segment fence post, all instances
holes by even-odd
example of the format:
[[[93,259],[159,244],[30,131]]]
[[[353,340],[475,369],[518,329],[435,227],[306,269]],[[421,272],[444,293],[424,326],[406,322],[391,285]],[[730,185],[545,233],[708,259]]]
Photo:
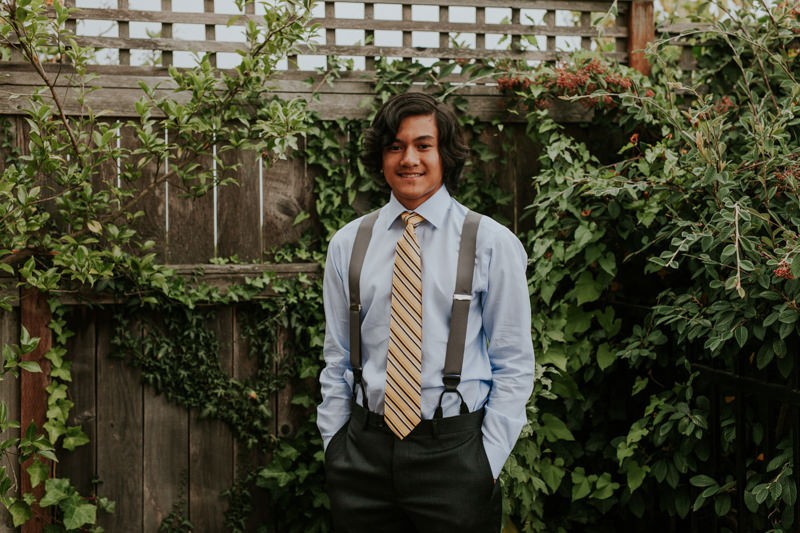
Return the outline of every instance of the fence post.
[[[645,75],[649,75],[651,71],[650,66],[644,54],[644,50],[648,44],[655,40],[655,26],[652,0],[634,0],[631,2],[628,22],[628,65]]]
[[[25,436],[28,427],[33,422],[40,432],[46,420],[47,402],[46,388],[49,382],[50,366],[49,361],[43,357],[52,348],[52,333],[49,327],[51,313],[46,296],[35,288],[22,288],[20,296],[20,305],[21,325],[26,328],[31,337],[39,337],[38,347],[21,358],[26,361],[37,361],[42,369],[42,373],[34,373],[23,370],[20,374],[20,409],[21,437]],[[34,503],[32,518],[22,526],[22,533],[40,533],[46,525],[52,521],[48,510],[44,510]],[[21,494],[32,492],[38,501],[44,495],[44,484],[32,488],[27,469],[32,463],[32,458],[21,464]],[[52,465],[47,460],[40,457],[42,461],[52,469]]]

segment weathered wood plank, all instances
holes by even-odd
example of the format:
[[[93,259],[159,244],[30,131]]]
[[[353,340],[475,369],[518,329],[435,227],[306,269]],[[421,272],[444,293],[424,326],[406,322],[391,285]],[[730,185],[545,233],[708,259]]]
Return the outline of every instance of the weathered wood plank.
[[[232,14],[205,12],[199,13],[101,8],[90,8],[82,7],[74,11],[71,20],[95,20],[141,22],[151,22],[242,26],[250,21],[261,22],[264,17],[253,14]],[[427,5],[444,7],[455,6],[478,7],[505,7],[521,9],[553,9],[590,12],[606,12],[612,3],[604,1],[512,0],[483,0],[479,2],[475,0],[382,0],[382,4]],[[618,4],[620,14],[626,12],[631,0],[622,0]],[[336,20],[329,18],[325,19],[313,19],[317,23],[323,23],[327,20]]]
[[[329,56],[361,56],[448,59],[483,59],[487,60],[508,59],[539,61],[552,61],[569,56],[572,52],[553,50],[479,50],[463,48],[429,48],[402,46],[398,47],[346,45],[320,45],[313,48],[298,47],[301,53],[312,55]],[[617,61],[624,62],[628,55],[617,52],[606,53],[604,56]]]
[[[9,376],[0,381],[0,402],[5,405],[10,420],[18,420],[20,409],[20,381]],[[19,340],[19,312],[18,308],[11,311],[0,311],[0,349],[7,344],[17,344]],[[16,453],[16,448],[12,448],[9,454],[2,457],[2,467],[12,479],[19,480],[20,471]],[[0,513],[0,531],[13,531],[13,522],[10,515],[3,507]],[[0,439],[19,438],[19,429],[11,429],[0,434]],[[14,488],[18,492],[18,486]]]
[[[193,40],[169,39],[156,37],[150,38],[124,38],[76,35],[74,40],[79,46],[98,48],[123,49],[157,50],[203,52],[221,52],[234,53],[242,48],[243,43],[207,40]]]
[[[394,21],[377,19],[366,17],[362,19],[350,18],[326,18],[313,18],[310,22],[326,29],[352,29],[398,31],[423,31],[473,33],[499,33],[515,35],[530,35],[595,36],[599,32],[590,26],[577,26],[571,25],[549,26],[523,24],[463,22],[442,20],[438,22],[413,20]],[[125,12],[111,10],[83,9],[79,11],[79,19],[157,22],[160,17],[161,22],[201,24],[216,24],[225,25],[231,18],[232,26],[245,25],[244,18],[238,19],[234,16],[205,13],[178,13],[146,12],[147,16],[138,19]],[[625,28],[608,28],[602,35],[609,37],[626,37],[628,34]],[[184,46],[188,41],[180,39],[169,39],[162,36],[157,38],[172,43],[176,46]],[[105,37],[110,41],[123,42],[122,37]],[[194,42],[212,44],[212,40]],[[253,16],[248,18],[258,21],[261,17]],[[78,39],[87,39],[92,36],[79,36]],[[580,11],[585,14],[589,14],[594,10]]]
[[[46,388],[49,384],[50,362],[43,357],[52,347],[52,333],[49,327],[51,315],[46,295],[35,288],[23,288],[20,299],[20,319],[22,327],[26,328],[30,336],[40,338],[37,347],[31,352],[22,356],[22,360],[38,362],[42,372],[35,373],[22,370],[20,374],[20,388],[21,392],[20,409],[21,435],[26,434],[28,427],[33,423],[37,428],[37,432],[41,432],[46,419],[47,405],[47,397]],[[32,518],[21,527],[23,532],[38,533],[52,521],[51,508],[41,508],[35,503],[32,507]],[[31,458],[21,465],[21,493],[32,492],[38,501],[44,494],[44,484],[33,487],[26,469],[34,462]],[[43,463],[52,468],[50,461],[40,458]]]
[[[493,60],[502,59],[520,59],[544,61],[551,61],[569,53],[565,51],[518,50],[472,49],[466,48],[414,47],[407,43],[400,46],[341,45],[318,45],[312,46],[300,45],[296,48],[300,54],[327,56],[345,55],[350,56],[399,57],[449,59],[459,58]],[[99,48],[155,50],[222,53],[235,53],[242,49],[242,44],[234,42],[181,40],[157,38],[144,39],[85,36],[78,36],[74,38],[78,45]],[[585,32],[578,27],[566,29],[562,27],[552,26],[546,33],[549,37],[562,36],[581,36],[585,34],[594,36],[597,32]],[[625,60],[627,56],[614,52],[604,54],[610,58],[621,61]],[[533,34],[534,32],[521,30],[511,35]],[[486,30],[491,33],[508,33],[504,31]],[[623,33],[625,30],[618,30],[614,33]],[[462,27],[461,32],[466,33],[466,29]],[[432,27],[428,31],[437,31]]]
[[[89,8],[83,7],[74,11],[71,19],[78,20],[115,21],[165,23],[244,26],[248,21],[263,22],[263,16],[204,12],[150,11],[144,10],[101,8]]]
[[[143,390],[139,372],[128,367],[124,361],[109,357],[112,328],[111,318],[108,313],[99,313],[97,317],[96,327],[97,337],[97,404],[97,475],[99,482],[97,493],[116,502],[116,510],[114,514],[100,516],[97,523],[107,531],[142,531],[144,510],[142,504],[142,491],[143,429],[144,423],[142,401]]]
[[[308,227],[308,222],[295,225],[293,220],[302,212],[311,213],[313,204],[313,182],[306,170],[305,162],[299,158],[277,161],[267,168],[265,173],[264,222],[262,229],[262,236],[265,252],[290,242],[295,242]]]
[[[304,97],[309,103],[309,108],[326,120],[344,117],[366,117],[369,111],[363,102],[375,95],[368,73],[346,74],[331,87],[325,84],[310,85],[306,79],[314,77],[309,72],[287,73],[275,83],[273,94],[286,98]],[[100,88],[88,95],[87,104],[95,110],[105,110],[107,116],[133,116],[134,104],[142,95],[139,89],[126,88],[135,85],[135,76],[124,75],[119,79],[112,75],[101,75],[96,82]],[[470,111],[482,120],[500,119],[509,122],[521,122],[525,117],[509,113],[503,97],[495,85],[462,85],[454,91],[467,99]],[[24,77],[19,69],[14,69],[15,79],[19,76],[21,85],[4,85],[0,76],[0,113],[21,113],[25,95],[32,92],[35,82],[30,76]],[[554,118],[562,122],[583,121],[581,112],[577,115],[571,105],[555,105],[548,110]],[[63,89],[67,111],[72,114],[78,114],[84,111],[70,91]],[[179,101],[187,99],[185,95],[175,94],[171,97]],[[312,91],[319,91],[319,99],[313,99]],[[155,85],[157,78],[150,77],[147,82]],[[8,95],[17,94],[13,99]],[[165,80],[165,85],[172,83]],[[126,87],[117,89],[119,85]]]
[[[67,328],[75,334],[67,342],[67,360],[71,362],[72,383],[70,387],[70,397],[74,404],[69,420],[69,424],[80,426],[89,439],[89,443],[70,452],[65,450],[59,454],[59,475],[69,478],[82,495],[91,495],[95,493],[94,477],[96,472],[97,434],[97,398],[96,361],[98,356],[106,358],[107,354],[98,354],[96,339],[96,319],[97,311],[89,307],[81,306],[72,309],[67,320]]]
[[[152,160],[141,168],[141,177],[134,182],[127,182],[125,185],[133,190],[135,194],[145,194],[140,202],[132,207],[132,211],[142,211],[144,215],[133,221],[132,228],[136,230],[141,241],[151,240],[156,243],[152,250],[156,255],[158,261],[164,261],[166,257],[168,185],[162,178],[169,168],[169,160],[163,161]],[[120,135],[120,144],[123,149],[132,150],[141,145],[131,127],[122,127]],[[132,158],[122,163],[124,171],[125,166],[140,167],[139,162]],[[159,132],[162,136],[167,134]]]
[[[245,318],[252,310],[251,306],[240,306],[233,307],[233,334],[232,338],[233,354],[233,377],[240,381],[245,381],[256,375],[259,368],[257,359],[250,356],[250,347],[243,332]],[[257,531],[259,526],[265,526],[270,520],[270,507],[267,503],[269,498],[268,492],[254,485],[250,490],[254,507],[248,522],[246,531]],[[259,449],[248,449],[234,440],[234,471],[237,479],[247,471],[266,463],[265,453]],[[263,402],[271,402],[271,398],[257,398],[252,401]],[[270,408],[274,410],[274,406],[270,404]]]
[[[186,185],[175,179],[169,181],[169,197],[168,201],[169,219],[169,225],[167,231],[166,261],[173,263],[205,263],[215,256],[214,200],[212,191],[208,191],[203,197],[195,198],[186,196]],[[203,158],[199,164],[204,168],[209,168],[213,165],[209,159]]]
[[[260,278],[265,272],[271,272],[279,279],[286,279],[302,274],[314,277],[321,275],[320,266],[316,263],[272,264],[261,263],[259,264],[233,264],[229,265],[199,264],[165,265],[174,270],[176,275],[189,278],[195,283],[205,283],[224,292],[230,285],[244,283],[249,279]],[[52,296],[64,305],[88,305],[121,304],[127,301],[127,296],[98,292],[88,289],[78,289],[74,290],[53,291]],[[265,287],[257,294],[252,297],[255,299],[272,297],[276,295],[270,287]]]
[[[275,425],[274,430],[276,435],[280,437],[288,437],[294,433],[298,422],[297,418],[299,414],[292,404],[291,401],[294,395],[294,384],[290,381],[283,389],[277,392],[274,402],[275,404]],[[286,346],[288,342],[288,330],[282,327],[278,327],[276,352],[275,371],[279,371],[282,366],[291,366],[291,353],[287,350]]]
[[[653,0],[634,0],[631,4],[631,10],[628,22],[630,36],[628,40],[628,62],[631,67],[639,71],[646,76],[650,75],[651,68],[646,58],[644,51],[648,44],[655,40],[655,31],[653,5]]]
[[[416,21],[372,20],[362,19],[320,19],[313,20],[324,27],[334,29],[350,29],[396,31],[411,31],[469,33],[484,33],[514,35],[590,36],[598,36],[598,30],[590,26],[560,26],[534,25],[515,23],[494,24],[490,23],[479,23]],[[603,31],[603,36],[624,38],[628,36],[627,28],[612,27]],[[439,48],[449,48],[446,43]],[[483,47],[476,47],[478,51]]]
[[[144,391],[143,482],[143,495],[144,505],[143,532],[155,532],[166,517],[174,512],[188,518],[189,442],[189,417],[187,409],[169,402],[165,396],[156,394],[152,388],[148,387]]]
[[[166,21],[161,24],[161,29],[160,36],[163,38],[173,38],[173,28],[172,23]],[[162,51],[161,56],[161,64],[166,67],[173,64],[173,55],[171,51]],[[161,12],[168,13],[172,13],[172,0],[161,0]]]
[[[190,433],[189,518],[197,531],[225,531],[223,521],[227,503],[221,493],[230,488],[234,480],[233,463],[233,438],[229,429],[219,420],[200,418],[199,413],[195,411],[190,415]],[[208,326],[217,334],[219,342],[219,360],[222,371],[229,376],[233,374],[233,310],[229,307],[219,309],[214,320]]]
[[[507,149],[507,162],[500,171],[504,174],[503,181],[506,191],[513,193],[513,198],[507,212],[512,223],[511,230],[518,234],[520,227],[520,219],[524,209],[534,201],[535,191],[530,185],[531,177],[536,174],[538,167],[538,149],[525,131],[525,126],[521,124],[513,124],[506,127],[510,129],[505,139],[512,144]]]
[[[129,37],[129,29],[130,23],[124,19],[117,22],[118,36],[121,39],[125,39]],[[126,48],[121,48],[119,51],[119,64],[124,65],[130,65],[130,50]],[[117,0],[117,6],[120,10],[127,11],[128,5],[128,0]]]
[[[226,165],[235,165],[239,167],[221,175],[222,180],[230,175],[238,177],[238,184],[221,187],[218,192],[218,239],[217,254],[221,257],[235,256],[241,261],[250,261],[262,259],[261,227],[263,215],[260,203],[263,192],[263,174],[261,158],[253,151],[230,150],[220,155]]]
[[[611,2],[599,1],[553,0],[381,0],[381,4],[400,4],[410,6],[416,5],[481,7],[500,8],[504,7],[509,8],[547,10],[585,11],[596,12],[605,12],[611,7]],[[626,12],[631,0],[619,0],[618,9],[620,13]]]

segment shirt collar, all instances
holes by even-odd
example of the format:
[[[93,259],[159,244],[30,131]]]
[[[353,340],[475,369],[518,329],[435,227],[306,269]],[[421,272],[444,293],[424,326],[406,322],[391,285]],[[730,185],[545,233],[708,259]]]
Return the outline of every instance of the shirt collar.
[[[444,185],[442,185],[433,196],[429,198],[422,204],[412,211],[420,215],[430,224],[435,228],[441,226],[444,222],[446,214],[452,203],[452,198]],[[409,211],[396,198],[392,192],[389,202],[384,206],[385,224],[387,231],[404,211]]]

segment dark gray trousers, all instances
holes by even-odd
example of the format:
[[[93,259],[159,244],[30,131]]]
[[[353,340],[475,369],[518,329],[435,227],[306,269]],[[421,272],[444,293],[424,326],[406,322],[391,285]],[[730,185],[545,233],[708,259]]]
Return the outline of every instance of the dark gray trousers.
[[[453,533],[498,533],[501,525],[501,493],[499,485],[494,483],[482,440],[481,427],[483,411],[437,420],[425,420],[405,439],[399,440],[383,422],[383,418],[355,405],[350,420],[332,439],[325,452],[326,481],[335,530],[341,533]]]

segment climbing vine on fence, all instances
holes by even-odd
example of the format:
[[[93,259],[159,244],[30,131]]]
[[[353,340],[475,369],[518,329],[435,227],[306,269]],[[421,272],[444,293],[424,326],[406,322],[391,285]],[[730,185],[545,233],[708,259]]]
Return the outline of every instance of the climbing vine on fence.
[[[202,196],[214,186],[229,184],[223,152],[234,148],[255,150],[268,159],[287,156],[307,127],[306,103],[301,99],[281,100],[270,93],[270,82],[280,61],[308,34],[311,3],[291,0],[266,10],[260,24],[248,24],[239,68],[224,72],[212,67],[207,55],[194,69],[168,71],[176,89],[165,93],[143,86],[136,119],[123,122],[101,120],[92,109],[80,116],[67,116],[56,82],[65,67],[73,70],[78,80],[76,100],[84,105],[93,87],[87,68],[91,50],[76,45],[65,25],[70,11],[59,1],[21,0],[0,2],[0,32],[4,57],[12,46],[39,77],[42,86],[29,97],[24,108],[27,142],[23,150],[7,152],[0,187],[0,270],[18,278],[20,285],[55,295],[87,289],[115,294],[127,300],[131,290],[142,308],[162,302],[171,319],[163,324],[174,333],[181,320],[193,326],[202,314],[189,312],[200,301],[221,301],[248,292],[246,287],[222,296],[207,287],[191,287],[169,269],[156,264],[151,242],[143,239],[133,228],[143,198],[166,182],[176,183],[191,196]],[[1,446],[9,461],[32,462],[25,469],[33,488],[44,485],[42,497],[21,493],[5,466],[0,474],[0,502],[10,511],[15,527],[29,520],[36,508],[57,508],[54,527],[70,530],[95,527],[98,510],[110,510],[111,505],[88,494],[80,495],[67,478],[48,477],[47,460],[56,460],[55,449],[70,450],[88,441],[80,427],[67,425],[72,404],[66,391],[72,378],[64,347],[71,333],[65,330],[64,310],[52,299],[54,346],[45,356],[50,366],[47,420],[42,428],[30,423],[20,439],[8,438]],[[247,389],[238,403],[231,401],[215,413],[237,430],[245,444],[253,444],[260,426],[232,417],[235,412],[260,417]],[[20,344],[3,347],[4,371],[9,378],[19,372],[41,372],[39,364],[19,360],[38,344],[23,330]],[[187,401],[186,383],[163,371],[159,377],[150,376],[149,383],[167,389],[174,400]],[[146,367],[148,356],[164,348],[152,346],[153,336],[143,336],[131,360]],[[95,179],[109,162],[119,162],[119,180],[102,183]],[[198,377],[237,393],[234,387],[204,366]],[[115,141],[123,128],[140,141],[135,148],[124,148]],[[0,419],[3,431],[14,426],[5,411]],[[119,335],[120,350],[129,347],[129,338]],[[216,152],[213,148],[218,137],[229,141]],[[276,384],[273,379],[262,386],[267,391]],[[10,308],[8,298],[0,300],[3,309]],[[219,172],[213,173],[207,162],[212,160]],[[168,140],[162,133],[166,128],[173,134]],[[240,10],[246,1],[237,0]]]

